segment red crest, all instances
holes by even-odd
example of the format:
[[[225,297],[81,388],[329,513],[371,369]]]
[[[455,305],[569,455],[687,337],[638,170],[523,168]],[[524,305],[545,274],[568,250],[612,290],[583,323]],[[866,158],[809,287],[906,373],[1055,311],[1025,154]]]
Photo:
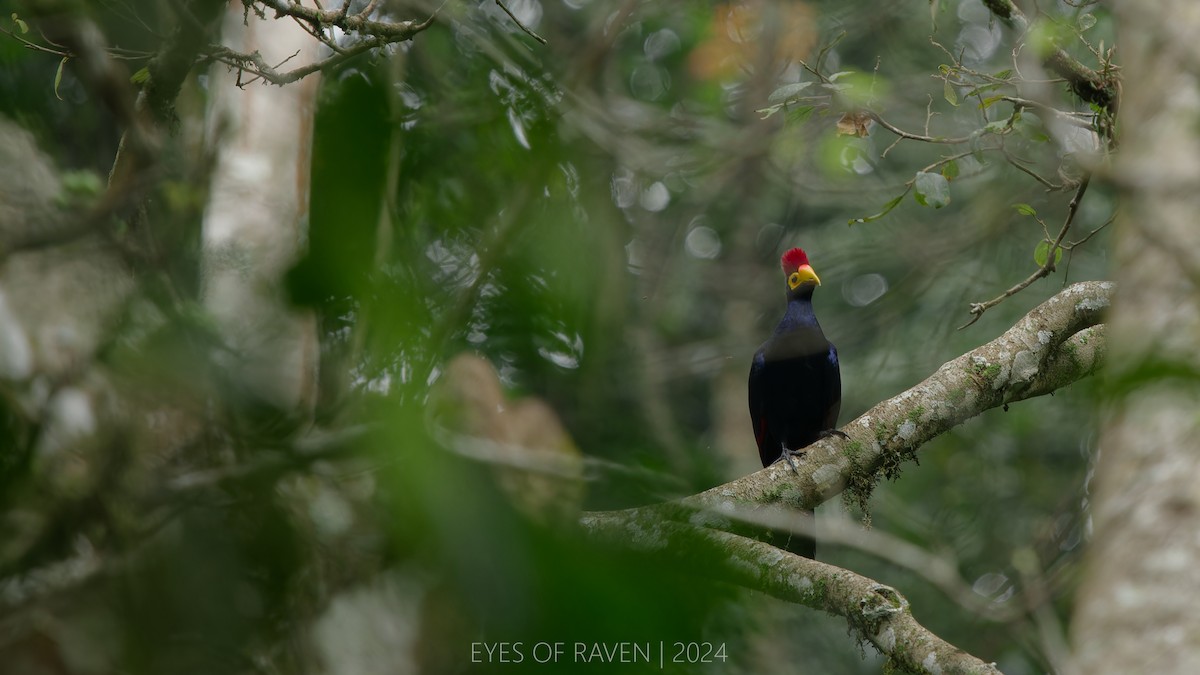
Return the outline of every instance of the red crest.
[[[793,271],[804,265],[808,265],[809,261],[805,252],[799,248],[792,248],[783,254],[781,260],[781,264],[784,270],[788,272]]]

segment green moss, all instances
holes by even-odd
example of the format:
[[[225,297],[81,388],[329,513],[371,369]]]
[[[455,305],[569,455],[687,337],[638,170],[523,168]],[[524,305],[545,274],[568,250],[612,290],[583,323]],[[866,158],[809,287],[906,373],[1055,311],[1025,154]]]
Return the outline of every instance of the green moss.
[[[998,364],[989,364],[984,370],[982,375],[989,380],[993,380],[1001,373],[1001,366]]]
[[[823,578],[818,578],[810,593],[815,605],[818,605],[822,607],[826,606],[828,597],[827,579]]]
[[[774,482],[762,492],[764,503],[773,504],[783,502],[785,498],[788,489],[788,485],[783,482]]]
[[[879,471],[883,476],[890,480],[897,480],[900,475],[902,466],[905,461],[911,460],[915,463],[919,463],[917,459],[915,447],[907,447],[893,452],[886,453],[882,456]]]
[[[911,660],[905,642],[898,639],[892,653],[888,655],[883,668],[883,673],[896,673],[898,674],[911,672],[903,664]]]
[[[956,405],[964,401],[966,397],[966,390],[961,388],[956,388],[947,393],[947,398],[950,403]]]
[[[863,460],[865,453],[865,448],[859,441],[853,441],[847,447],[845,454],[850,463],[850,470],[847,477],[846,486],[841,495],[843,502],[848,508],[855,507],[862,511],[864,524],[870,525],[869,499],[878,480],[878,474],[870,469]],[[881,425],[875,428],[877,438],[884,432]]]

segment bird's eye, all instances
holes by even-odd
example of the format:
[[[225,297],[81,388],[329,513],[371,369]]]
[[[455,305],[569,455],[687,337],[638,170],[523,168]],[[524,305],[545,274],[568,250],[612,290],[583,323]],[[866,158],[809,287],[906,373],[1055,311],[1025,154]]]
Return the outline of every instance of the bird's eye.
[[[801,275],[797,272],[793,272],[789,277],[788,282],[790,287],[794,288],[799,285],[801,281]]]

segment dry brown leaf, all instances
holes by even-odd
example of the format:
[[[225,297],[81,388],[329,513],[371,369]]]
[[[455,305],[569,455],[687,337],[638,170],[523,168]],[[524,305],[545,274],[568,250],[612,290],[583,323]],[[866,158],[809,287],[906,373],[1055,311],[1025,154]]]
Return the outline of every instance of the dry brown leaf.
[[[846,112],[837,123],[837,135],[853,135],[857,137],[866,137],[869,133],[869,128],[872,120],[868,112]]]

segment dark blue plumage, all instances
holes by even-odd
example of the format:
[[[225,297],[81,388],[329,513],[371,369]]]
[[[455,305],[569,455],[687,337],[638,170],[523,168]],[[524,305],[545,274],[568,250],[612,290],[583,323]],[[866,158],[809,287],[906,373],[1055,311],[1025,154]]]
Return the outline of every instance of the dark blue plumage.
[[[812,304],[813,290],[821,283],[801,248],[794,248],[785,253],[781,262],[787,282],[787,310],[773,334],[755,354],[749,376],[749,407],[761,460],[764,468],[784,458],[795,469],[792,457],[797,451],[834,431],[840,409],[841,387],[837,350],[825,337],[815,316]],[[782,548],[811,559],[815,557],[815,539],[805,536],[794,535],[786,532],[767,532],[769,540],[779,538]]]
[[[773,334],[755,354],[749,377],[749,407],[762,463],[765,467],[785,456],[785,450],[796,451],[814,442],[835,428],[841,401],[840,373],[836,349],[825,337],[814,314],[812,303],[813,290],[820,282],[801,249],[792,249],[783,256],[782,263],[788,284],[786,312]]]

